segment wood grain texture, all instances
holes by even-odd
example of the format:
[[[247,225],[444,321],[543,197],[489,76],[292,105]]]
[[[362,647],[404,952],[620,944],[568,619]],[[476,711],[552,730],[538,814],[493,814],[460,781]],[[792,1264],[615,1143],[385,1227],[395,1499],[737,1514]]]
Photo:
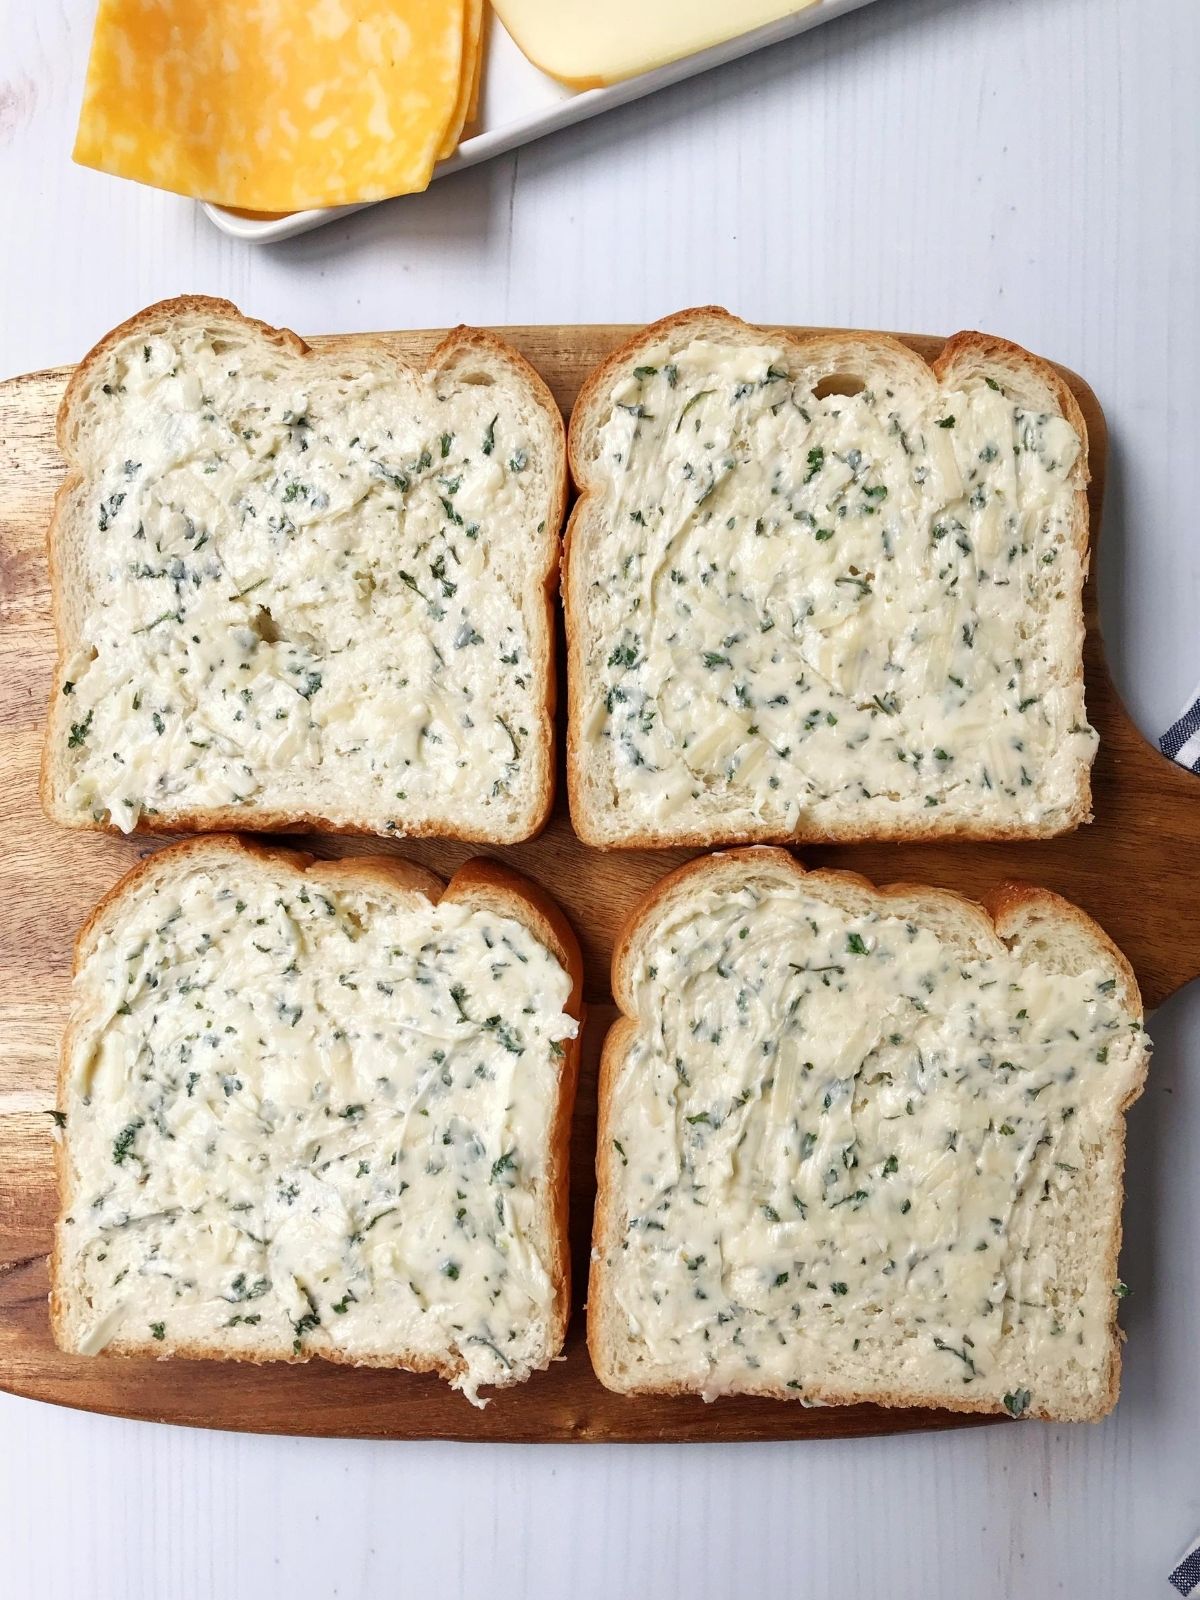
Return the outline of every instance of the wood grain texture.
[[[375,1437],[534,1440],[740,1440],[846,1436],[964,1426],[992,1419],[864,1406],[822,1410],[733,1397],[708,1407],[696,1399],[623,1399],[600,1388],[586,1359],[581,1308],[591,1215],[595,1068],[603,1033],[613,1015],[607,967],[615,933],[639,897],[665,872],[696,852],[591,853],[573,838],[562,799],[542,839],[495,853],[549,888],[570,916],[583,944],[589,1012],[572,1151],[572,1229],[576,1308],[563,1361],[478,1412],[436,1380],[407,1374],[340,1369],[319,1361],[300,1367],[73,1358],[53,1349],[46,1312],[46,1256],[56,1204],[49,1132],[58,1039],[67,1006],[71,942],[94,902],[152,842],[54,830],[41,814],[35,794],[41,727],[54,662],[44,535],[63,466],[54,445],[53,417],[69,368],[17,377],[0,388],[0,807],[8,849],[0,859],[0,892],[8,914],[0,930],[0,1387],[34,1398],[141,1418],[256,1431]],[[1059,891],[1093,915],[1131,958],[1149,1007],[1200,973],[1200,947],[1180,934],[1193,921],[1197,890],[1187,871],[1200,839],[1200,795],[1190,777],[1157,754],[1134,728],[1117,699],[1103,657],[1093,583],[1086,589],[1088,708],[1102,741],[1093,779],[1096,822],[1071,837],[1025,844],[885,845],[804,850],[807,863],[854,867],[880,882],[903,878],[980,894],[1009,878],[1023,877]],[[539,368],[567,412],[588,369],[633,329],[605,327],[499,329]],[[1103,415],[1088,385],[1068,372],[1091,434],[1091,525],[1098,528],[1107,448]],[[474,851],[467,845],[428,841],[391,846],[447,875]],[[418,356],[434,347],[440,332],[375,335],[373,341]],[[368,840],[306,839],[318,855],[362,854],[376,847]],[[931,358],[943,341],[915,336],[906,341]],[[317,342],[351,352],[360,341],[346,336]]]

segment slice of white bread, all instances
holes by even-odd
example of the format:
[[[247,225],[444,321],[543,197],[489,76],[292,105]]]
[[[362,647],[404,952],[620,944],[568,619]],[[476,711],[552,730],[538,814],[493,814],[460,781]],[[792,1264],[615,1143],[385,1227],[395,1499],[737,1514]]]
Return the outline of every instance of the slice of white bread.
[[[714,307],[669,316],[619,348],[584,384],[570,421],[569,458],[580,495],[567,528],[563,587],[569,651],[568,783],[574,829],[596,847],[935,837],[1026,837],[1059,834],[1090,818],[1090,768],[1097,740],[1084,712],[1082,587],[1088,563],[1087,446],[1085,423],[1070,389],[1050,365],[1007,342],[977,333],[956,334],[931,366],[898,340],[869,332],[804,336],[750,326]]]
[[[567,1169],[583,973],[577,942],[559,909],[534,885],[490,861],[467,862],[447,886],[426,869],[393,857],[324,861],[219,837],[177,843],[142,862],[99,905],[77,940],[75,998],[60,1065],[60,1212],[52,1264],[51,1316],[57,1344],[71,1352],[344,1363],[436,1371],[476,1401],[479,1384],[510,1385],[545,1367],[561,1348],[568,1314]]]
[[[59,409],[58,438],[69,467],[49,536],[59,658],[43,759],[43,805],[62,824],[160,831],[297,828],[509,842],[531,836],[545,823],[553,798],[554,637],[550,610],[567,476],[561,416],[546,386],[521,356],[492,334],[459,327],[418,367],[384,350],[356,356],[312,351],[294,334],[248,320],[227,302],[191,296],[152,306],[110,334],[78,366]]]
[[[902,884],[879,890],[854,873],[805,870],[784,851],[757,847],[698,859],[664,879],[635,912],[614,953],[613,990],[622,1012],[603,1046],[588,1336],[594,1367],[606,1387],[628,1393],[756,1394],[826,1404],[863,1401],[1065,1419],[1098,1419],[1114,1405],[1118,1388],[1117,1272],[1126,1110],[1142,1088],[1149,1052],[1137,984],[1126,960],[1090,918],[1048,890],[1008,885],[985,908],[946,890]]]

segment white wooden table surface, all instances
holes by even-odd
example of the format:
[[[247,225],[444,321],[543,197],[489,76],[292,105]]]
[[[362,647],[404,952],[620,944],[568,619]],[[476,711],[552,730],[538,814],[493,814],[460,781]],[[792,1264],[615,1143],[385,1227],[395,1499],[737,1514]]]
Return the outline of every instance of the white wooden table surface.
[[[217,235],[190,204],[70,166],[93,0],[0,0],[0,372],[76,359],[98,334],[145,303],[185,289],[227,294],[249,313],[308,332],[478,322],[645,319],[693,303],[718,300],[746,317],[931,331],[977,326],[1008,335],[1085,373],[1109,412],[1113,453],[1100,559],[1102,603],[1116,677],[1139,724],[1151,736],[1172,720],[1200,672],[1200,346],[1196,274],[1200,251],[1200,9],[1193,0],[886,0],[781,47],[334,227],[260,253]],[[1098,1427],[1013,1424],[965,1434],[828,1444],[709,1447],[478,1447],[305,1441],[208,1434],[85,1417],[0,1396],[0,1594],[15,1600],[221,1600],[235,1596],[685,1596],[882,1594],[926,1600],[1065,1595],[1114,1600],[1170,1594],[1162,1579],[1200,1523],[1200,1161],[1200,993],[1189,992],[1156,1014],[1150,1088],[1130,1118],[1125,1385],[1116,1415]]]

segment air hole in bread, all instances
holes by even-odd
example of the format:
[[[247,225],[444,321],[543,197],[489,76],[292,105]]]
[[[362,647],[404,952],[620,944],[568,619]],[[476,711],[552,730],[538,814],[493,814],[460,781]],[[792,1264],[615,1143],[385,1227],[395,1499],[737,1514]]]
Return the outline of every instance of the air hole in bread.
[[[813,389],[814,398],[821,399],[836,395],[853,396],[862,392],[866,386],[863,379],[852,374],[837,373],[831,374],[820,380]]]
[[[485,371],[468,371],[459,375],[461,382],[468,385],[486,387],[492,386],[495,380],[493,376]]]

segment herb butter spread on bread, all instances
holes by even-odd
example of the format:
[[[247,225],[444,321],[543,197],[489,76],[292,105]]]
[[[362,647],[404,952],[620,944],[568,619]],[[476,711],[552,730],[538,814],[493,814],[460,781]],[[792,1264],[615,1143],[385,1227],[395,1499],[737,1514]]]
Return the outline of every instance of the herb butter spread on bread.
[[[862,1400],[1079,1419],[1102,1416],[1116,1400],[1119,1366],[1116,1320],[1125,1109],[1141,1090],[1148,1057],[1139,994],[1128,964],[1092,921],[1054,894],[1015,886],[999,893],[990,911],[946,891],[901,885],[880,891],[852,873],[806,872],[781,851],[756,849],[705,858],[666,878],[635,916],[614,956],[614,992],[624,1013],[604,1045],[589,1343],[602,1382],[627,1392],[755,1393],[827,1404]]]
[[[570,648],[569,778],[573,820],[581,837],[597,846],[948,835],[1028,837],[1061,833],[1088,819],[1095,735],[1084,714],[1081,591],[1088,561],[1085,427],[1072,393],[1049,365],[998,339],[960,333],[932,367],[897,340],[872,334],[797,335],[750,327],[717,310],[685,313],[647,329],[591,376],[572,415],[569,456],[582,495],[569,524],[565,592]]]
[[[73,1016],[64,1046],[59,1103],[65,1118],[52,1301],[56,1337],[64,1350],[282,1360],[310,1358],[438,1371],[475,1401],[479,1384],[511,1385],[546,1365],[561,1346],[570,1296],[565,1220],[567,1136],[574,1088],[580,988],[578,949],[562,917],[534,887],[489,863],[468,863],[447,888],[422,868],[384,858],[306,865],[311,859],[209,839],[175,846],[136,868],[100,907],[79,940]]]
[[[553,640],[548,593],[556,563],[566,475],[561,419],[543,383],[519,355],[493,336],[460,328],[420,368],[364,341],[354,354],[313,352],[292,335],[246,320],[225,302],[190,298],[151,308],[107,337],[76,370],[59,413],[59,440],[72,470],[58,502],[50,544],[61,661],[47,734],[42,793],[51,816],[66,825],[164,829],[321,825],[336,830],[513,841],[538,831],[552,801]]]

